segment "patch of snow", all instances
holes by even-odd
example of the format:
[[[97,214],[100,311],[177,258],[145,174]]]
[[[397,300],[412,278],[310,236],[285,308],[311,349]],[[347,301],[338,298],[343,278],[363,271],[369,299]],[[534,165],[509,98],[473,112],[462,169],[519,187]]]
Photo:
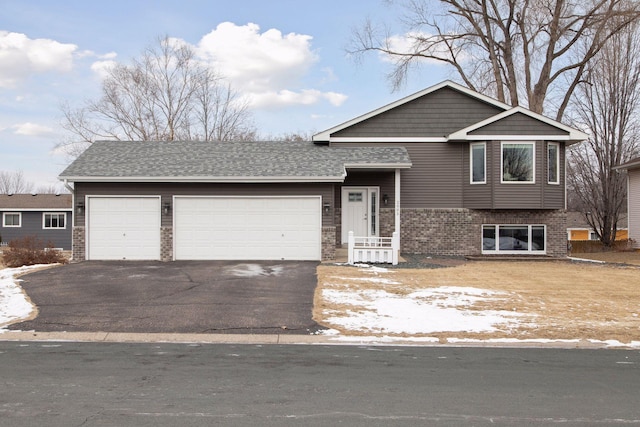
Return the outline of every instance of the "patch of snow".
[[[344,280],[354,281],[358,281],[374,283],[383,284],[400,284],[402,283],[396,281],[384,278],[378,277],[354,277],[347,278],[339,277],[334,277],[336,278]]]
[[[426,334],[436,332],[494,332],[499,328],[508,329],[516,326],[523,315],[505,310],[474,310],[469,307],[474,303],[485,300],[496,293],[482,289],[458,287],[439,287],[401,295],[390,293],[383,290],[341,290],[325,289],[322,296],[327,300],[345,306],[353,306],[339,313],[326,312],[327,322],[349,331],[353,331],[376,334]]]
[[[279,265],[267,267],[259,264],[247,263],[245,264],[238,264],[234,266],[228,268],[228,272],[237,277],[247,277],[270,276],[279,276],[283,270],[283,266],[279,266]]]
[[[604,264],[607,262],[599,260],[588,259],[573,257],[567,257],[569,260],[574,261],[580,262],[593,263]]]
[[[5,326],[29,317],[35,308],[29,301],[22,289],[18,284],[21,280],[16,278],[17,275],[42,267],[45,265],[35,265],[31,266],[26,266],[15,268],[7,268],[0,270],[0,333],[6,332]]]
[[[632,341],[628,343],[623,343],[617,340],[606,340],[602,341],[602,340],[589,339],[588,341],[591,343],[596,344],[600,344],[604,345],[608,347],[625,347],[640,348],[640,341]]]
[[[336,336],[333,341],[357,343],[396,343],[400,341],[402,342],[423,343],[438,343],[440,339],[433,337],[397,337],[385,335],[381,337],[373,336]],[[331,336],[332,335],[323,333],[322,335],[327,335]]]
[[[379,267],[368,264],[356,263],[358,264],[353,264],[354,266],[359,268],[362,269],[366,269],[366,271],[374,273],[386,273],[390,271],[389,269],[383,267]]]
[[[581,341],[578,339],[525,339],[505,338],[483,339],[454,338],[447,338],[447,342],[452,343],[500,343],[504,344],[513,343],[517,344],[530,343],[547,344],[554,343],[571,344],[578,343]]]

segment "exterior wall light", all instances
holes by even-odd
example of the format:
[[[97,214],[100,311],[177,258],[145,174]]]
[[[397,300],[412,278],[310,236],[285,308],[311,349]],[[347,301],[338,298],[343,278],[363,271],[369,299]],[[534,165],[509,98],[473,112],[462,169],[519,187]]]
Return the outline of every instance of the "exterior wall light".
[[[323,205],[323,210],[325,214],[329,214],[331,209],[330,203],[329,202],[325,202]]]
[[[168,202],[164,202],[163,207],[163,212],[165,216],[168,215],[169,215],[171,208],[170,203]]]
[[[78,201],[77,205],[76,206],[76,212],[78,215],[82,215],[84,212],[85,206],[83,201]]]
[[[389,197],[388,194],[384,194],[382,197],[383,204],[386,206],[387,205],[389,201]]]

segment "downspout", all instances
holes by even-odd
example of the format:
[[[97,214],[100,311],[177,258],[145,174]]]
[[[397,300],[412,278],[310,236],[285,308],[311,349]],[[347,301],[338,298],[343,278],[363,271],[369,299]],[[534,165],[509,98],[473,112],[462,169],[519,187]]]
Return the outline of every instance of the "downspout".
[[[395,232],[398,233],[398,237],[400,234],[400,177],[400,169],[395,169],[395,193],[394,197],[395,203],[394,219],[395,227]]]
[[[65,178],[63,182],[64,187],[71,193],[72,197],[72,227],[77,225],[76,224],[76,215],[74,210],[76,205],[75,200],[75,189],[69,184],[67,179]]]

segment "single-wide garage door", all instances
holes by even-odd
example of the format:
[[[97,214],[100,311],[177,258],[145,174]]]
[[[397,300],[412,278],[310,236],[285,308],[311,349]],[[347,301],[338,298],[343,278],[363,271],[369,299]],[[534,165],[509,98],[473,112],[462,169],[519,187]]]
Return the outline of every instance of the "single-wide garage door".
[[[300,197],[181,197],[174,199],[174,237],[175,259],[180,260],[321,260],[321,200],[320,196]]]
[[[88,249],[87,260],[160,260],[160,197],[88,197],[87,206],[87,245]]]

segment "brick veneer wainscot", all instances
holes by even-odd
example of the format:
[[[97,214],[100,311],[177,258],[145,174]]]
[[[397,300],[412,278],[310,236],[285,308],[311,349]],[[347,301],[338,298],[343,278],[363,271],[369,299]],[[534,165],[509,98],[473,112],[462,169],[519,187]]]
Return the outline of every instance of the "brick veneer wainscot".
[[[401,252],[412,254],[424,254],[454,256],[481,255],[481,228],[483,224],[539,224],[546,225],[546,235],[547,243],[546,256],[563,257],[567,255],[566,236],[566,211],[562,210],[502,211],[486,210],[461,209],[401,209]],[[394,209],[380,209],[380,236],[390,236],[394,230]]]

